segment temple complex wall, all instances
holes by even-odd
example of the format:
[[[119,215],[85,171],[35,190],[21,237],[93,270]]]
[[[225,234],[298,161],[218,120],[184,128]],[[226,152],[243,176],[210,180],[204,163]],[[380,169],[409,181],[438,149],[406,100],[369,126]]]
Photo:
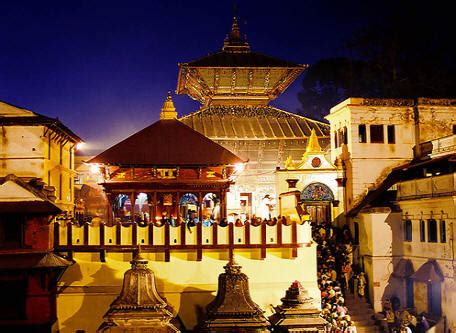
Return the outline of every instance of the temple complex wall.
[[[128,269],[132,254],[119,252],[107,252],[105,263],[99,262],[97,253],[74,252],[74,258],[77,262],[66,271],[60,282],[60,293],[57,300],[58,318],[58,327],[61,333],[74,332],[79,329],[88,332],[95,332],[110,304],[119,293],[124,272]],[[167,299],[188,329],[193,328],[206,305],[213,300],[216,293],[218,277],[229,258],[228,251],[224,249],[204,251],[202,261],[197,261],[194,251],[173,251],[169,262],[165,262],[163,253],[141,253],[150,261],[149,266],[155,273],[158,292]],[[243,272],[249,277],[250,293],[253,299],[269,316],[272,312],[271,304],[280,304],[280,299],[292,280],[299,280],[319,305],[320,295],[316,281],[316,245],[312,243],[307,246],[298,248],[296,258],[292,258],[290,249],[284,248],[268,249],[266,258],[261,260],[260,249],[251,249],[235,250],[235,259],[243,268]]]

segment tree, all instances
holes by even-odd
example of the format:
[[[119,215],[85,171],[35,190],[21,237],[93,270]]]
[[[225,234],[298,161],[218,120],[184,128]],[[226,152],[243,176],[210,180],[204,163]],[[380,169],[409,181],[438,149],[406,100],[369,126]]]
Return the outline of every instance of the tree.
[[[331,107],[349,97],[413,98],[418,97],[451,98],[456,96],[456,50],[452,35],[451,19],[444,17],[452,11],[445,12],[445,8],[418,7],[402,1],[402,10],[396,10],[393,15],[378,24],[371,24],[353,34],[352,38],[344,46],[351,52],[348,57],[322,59],[309,68],[305,74],[302,83],[302,90],[298,95],[303,107],[300,113],[313,118],[322,119],[324,115],[328,114]],[[432,12],[437,9],[438,13]]]

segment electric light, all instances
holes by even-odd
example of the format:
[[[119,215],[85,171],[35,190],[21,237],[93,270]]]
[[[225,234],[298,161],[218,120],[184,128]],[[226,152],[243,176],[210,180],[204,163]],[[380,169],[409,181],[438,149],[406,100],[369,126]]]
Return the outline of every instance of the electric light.
[[[76,150],[78,151],[83,149],[86,144],[85,142],[78,142],[75,147],[75,151]]]
[[[90,172],[93,174],[99,174],[100,172],[100,168],[98,164],[90,164]]]

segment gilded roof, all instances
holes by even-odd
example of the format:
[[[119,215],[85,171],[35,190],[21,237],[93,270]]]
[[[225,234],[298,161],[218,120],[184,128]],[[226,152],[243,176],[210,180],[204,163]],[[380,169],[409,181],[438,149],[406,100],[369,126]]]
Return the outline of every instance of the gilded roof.
[[[312,129],[315,130],[317,137],[327,137],[329,134],[329,125],[318,121],[314,120],[269,106],[230,106],[214,105],[199,110],[179,119],[185,124],[206,136],[215,139],[239,140],[240,139],[297,139],[310,137]]]
[[[244,161],[223,147],[176,119],[170,119],[168,120],[160,120],[127,138],[101,153],[89,161],[89,163],[100,163],[108,165],[131,166],[191,166],[214,165],[232,165],[238,163],[243,163]]]
[[[191,67],[291,67],[303,67],[303,65],[299,65],[295,63],[259,53],[255,52],[236,53],[221,51],[216,53],[205,56],[193,61],[182,64]]]

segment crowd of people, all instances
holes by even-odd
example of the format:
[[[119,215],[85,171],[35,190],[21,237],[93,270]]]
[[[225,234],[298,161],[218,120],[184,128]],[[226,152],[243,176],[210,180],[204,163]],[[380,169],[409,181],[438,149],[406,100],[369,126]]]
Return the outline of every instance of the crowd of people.
[[[349,293],[361,298],[366,297],[367,283],[365,274],[358,265],[353,264],[353,240],[348,225],[340,228],[334,226],[330,223],[312,224],[312,232],[313,238],[317,243],[318,271],[318,284],[321,291],[322,307],[322,315],[328,322],[329,332],[340,333],[356,333],[356,327],[351,318],[349,310],[346,306],[344,296]],[[390,302],[386,302],[384,306],[384,315],[390,333],[425,333],[430,326],[423,313],[417,316],[406,310],[400,309],[400,305],[394,299]]]
[[[356,328],[355,324],[352,320],[348,309],[345,303],[344,296],[348,292],[353,292],[355,287],[359,297],[364,297],[365,293],[366,281],[364,274],[353,266],[353,253],[352,238],[348,227],[338,228],[328,223],[321,223],[312,226],[313,239],[318,243],[317,251],[318,263],[318,283],[321,291],[322,307],[322,316],[327,320],[330,332],[341,333],[356,333]],[[357,281],[356,286],[352,281]]]

